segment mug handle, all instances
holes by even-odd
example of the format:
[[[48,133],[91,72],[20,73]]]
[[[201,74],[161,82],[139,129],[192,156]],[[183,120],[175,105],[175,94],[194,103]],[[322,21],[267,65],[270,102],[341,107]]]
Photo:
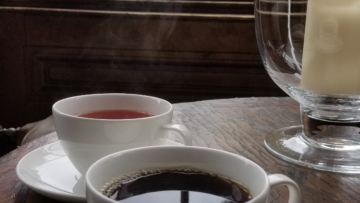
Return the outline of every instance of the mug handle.
[[[286,176],[281,174],[272,174],[268,176],[270,186],[270,190],[271,190],[278,186],[285,185],[288,187],[289,193],[289,198],[288,203],[301,203],[301,195],[300,190],[298,186],[293,180]]]
[[[184,140],[184,144],[188,146],[191,146],[192,144],[192,139],[190,135],[190,131],[184,126],[179,124],[166,124],[161,127],[166,130],[174,131],[181,135],[182,139]]]

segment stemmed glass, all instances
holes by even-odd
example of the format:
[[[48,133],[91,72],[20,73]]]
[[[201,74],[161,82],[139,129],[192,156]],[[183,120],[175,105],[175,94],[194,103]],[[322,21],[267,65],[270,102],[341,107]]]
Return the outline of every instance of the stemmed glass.
[[[267,149],[272,153],[282,159],[303,166],[320,170],[344,173],[360,173],[360,23],[360,0],[310,0],[306,1],[300,0],[255,0],[255,17],[257,40],[263,63],[268,73],[275,83],[292,98],[299,102],[302,125],[298,126],[291,126],[276,130],[267,135],[264,142]]]

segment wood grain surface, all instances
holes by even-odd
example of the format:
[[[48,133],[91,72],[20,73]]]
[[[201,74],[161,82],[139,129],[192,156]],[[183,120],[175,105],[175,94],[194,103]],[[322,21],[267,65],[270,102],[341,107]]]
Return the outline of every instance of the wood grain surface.
[[[302,193],[302,202],[307,203],[327,203],[338,202],[345,203],[360,202],[360,175],[345,175],[336,173],[324,172],[301,167],[281,160],[273,156],[264,148],[263,141],[266,135],[271,131],[280,128],[300,124],[299,107],[297,103],[290,98],[235,98],[229,99],[211,100],[187,103],[182,103],[174,104],[174,123],[184,124],[189,128],[193,136],[193,145],[219,149],[227,151],[244,156],[259,164],[268,174],[279,173],[284,174],[288,176],[298,183]],[[35,140],[23,146],[0,158],[0,203],[16,203],[25,202],[29,203],[58,202],[31,191],[18,180],[15,171],[16,163],[27,153],[43,145],[56,141],[57,139],[56,133],[52,133]],[[278,187],[271,192],[271,196],[268,202],[280,203],[287,202],[288,193],[286,187]],[[170,139],[177,139],[176,135]]]

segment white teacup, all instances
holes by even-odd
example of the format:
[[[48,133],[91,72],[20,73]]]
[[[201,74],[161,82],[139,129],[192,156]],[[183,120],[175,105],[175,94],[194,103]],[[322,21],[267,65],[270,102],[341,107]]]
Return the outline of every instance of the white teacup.
[[[54,104],[52,109],[56,130],[60,143],[70,160],[80,173],[84,174],[91,164],[97,160],[105,156],[115,152],[127,149],[146,146],[161,145],[165,144],[167,140],[166,136],[166,132],[171,131],[176,131],[181,135],[186,145],[191,145],[191,138],[188,130],[185,126],[176,124],[171,124],[172,120],[173,108],[171,104],[167,101],[159,98],[149,96],[132,94],[116,94],[98,94],[77,96],[64,99],[59,101]],[[78,115],[90,112],[102,110],[115,110],[113,109],[132,110],[149,113],[155,116],[143,118],[127,119],[99,119],[78,117]]]
[[[277,174],[267,175],[265,171],[259,166],[253,162],[241,156],[231,153],[219,150],[207,148],[183,146],[151,146],[127,150],[109,155],[99,160],[92,165],[85,175],[87,203],[115,203],[118,202],[105,196],[98,191],[115,177],[145,169],[187,167],[191,167],[229,178],[247,188],[253,198],[247,203],[263,203],[267,202],[271,189],[281,185],[286,185],[289,190],[289,203],[301,203],[301,198],[300,191],[296,183],[285,175]]]

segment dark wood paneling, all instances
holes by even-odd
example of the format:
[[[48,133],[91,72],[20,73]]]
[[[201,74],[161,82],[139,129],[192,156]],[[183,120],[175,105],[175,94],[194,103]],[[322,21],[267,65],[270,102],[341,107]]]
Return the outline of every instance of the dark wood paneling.
[[[25,80],[26,76],[24,66],[24,56],[25,32],[23,24],[23,15],[15,13],[5,12],[0,14],[0,124],[5,128],[12,124],[16,124],[18,120],[26,121],[18,118],[23,114],[22,104],[27,99],[24,95],[27,90]]]
[[[193,0],[189,1],[175,0],[164,0],[160,1],[148,0],[4,0],[0,2],[0,6],[5,7],[22,7],[40,9],[71,9],[79,11],[80,10],[102,11],[106,12],[113,11],[130,11],[164,13],[188,13],[195,14],[193,13],[222,14],[253,14],[253,1],[243,0],[232,1],[224,0],[217,0],[213,1],[205,0]]]
[[[19,126],[45,118],[51,114],[51,106],[55,101],[65,97],[82,94],[109,92],[120,92],[146,94],[164,98],[174,103],[207,99],[261,96],[282,96],[286,95],[272,81],[264,69],[257,49],[253,15],[206,15],[199,13],[172,13],[126,12],[122,11],[106,12],[44,9],[40,8],[2,8],[4,12],[0,12],[0,62],[2,66],[0,80],[0,91],[3,95],[0,99],[0,124],[6,127]]]
[[[259,60],[245,60],[230,61],[187,58],[185,53],[171,53],[172,58],[166,58],[166,52],[161,54],[163,58],[149,57],[149,52],[139,52],[104,50],[92,50],[92,54],[83,54],[81,50],[43,49],[45,48],[27,48],[27,68],[33,76],[29,83],[35,93],[34,98],[41,100],[54,95],[63,96],[71,94],[79,94],[103,92],[125,92],[154,95],[164,97],[172,102],[195,101],[195,100],[242,96],[259,96],[270,95],[279,90],[271,80]],[[257,55],[251,57],[257,59]]]
[[[156,50],[196,52],[219,53],[240,53],[253,54],[258,53],[253,18],[241,15],[234,18],[227,17],[205,16],[183,16],[140,14],[126,14],[102,15],[104,14],[82,16],[70,14],[68,15],[28,15],[25,19],[27,46],[34,46],[76,47],[87,48],[105,48],[139,50]]]

